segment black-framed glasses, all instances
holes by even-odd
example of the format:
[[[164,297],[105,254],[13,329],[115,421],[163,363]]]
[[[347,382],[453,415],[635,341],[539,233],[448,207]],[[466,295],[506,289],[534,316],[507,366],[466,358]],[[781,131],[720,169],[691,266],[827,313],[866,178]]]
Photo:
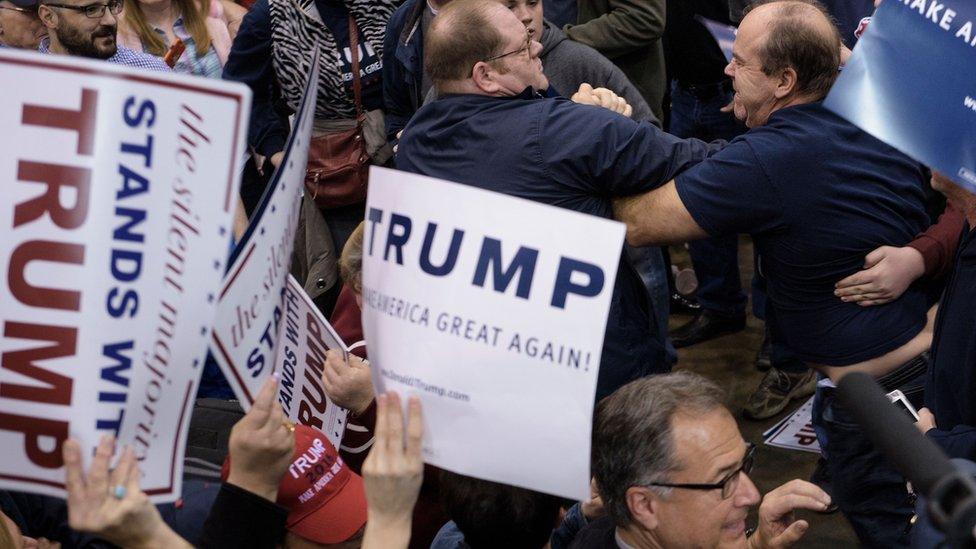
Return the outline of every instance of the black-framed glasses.
[[[122,11],[123,5],[123,0],[111,0],[106,3],[94,3],[81,6],[77,6],[53,3],[46,3],[43,5],[83,12],[88,18],[99,19],[103,17],[107,8],[113,15],[117,15]]]
[[[497,55],[486,58],[482,61],[488,62],[502,58],[510,55],[514,55],[530,49],[532,45],[531,36],[527,36],[526,42],[524,46],[516,50],[511,51]]]
[[[735,492],[742,474],[749,474],[754,464],[754,453],[756,448],[754,444],[748,443],[746,452],[740,466],[717,483],[707,484],[667,483],[649,483],[648,486],[652,486],[706,491],[711,490],[721,490],[722,499],[728,499]]]
[[[5,6],[0,6],[0,9],[4,9],[14,11],[31,15],[36,15],[37,13],[36,8],[32,9],[33,8],[24,8],[15,6],[11,7]]]

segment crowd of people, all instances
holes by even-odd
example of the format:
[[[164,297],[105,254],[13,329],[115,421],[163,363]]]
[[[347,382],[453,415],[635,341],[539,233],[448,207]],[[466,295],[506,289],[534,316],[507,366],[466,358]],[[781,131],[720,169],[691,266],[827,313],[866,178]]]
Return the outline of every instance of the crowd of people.
[[[315,428],[288,423],[276,399],[278,378],[269,379],[247,414],[239,408],[215,364],[207,365],[190,428],[181,501],[156,507],[140,489],[134,453],[105,437],[85,472],[76,440],[63,445],[68,500],[0,491],[1,547],[303,547],[520,548],[787,547],[798,542],[810,526],[795,511],[842,512],[865,547],[899,547],[938,537],[916,525],[915,494],[836,396],[836,384],[851,371],[870,374],[885,391],[900,390],[918,410],[917,428],[952,457],[976,460],[976,312],[973,308],[976,194],[866,133],[822,106],[879,0],[264,0],[0,0],[0,46],[241,82],[253,91],[247,141],[251,155],[241,188],[236,233],[242,232],[282,155],[314,54],[320,54],[312,148],[325,168],[309,171],[291,270],[345,342],[356,342],[350,355],[329,350],[321,379],[330,399],[350,413],[339,447]],[[361,319],[364,191],[359,162],[431,176],[626,223],[627,235],[614,284],[595,396],[590,500],[577,502],[441,470],[423,463],[421,402],[374,391]],[[756,448],[743,438],[721,386],[681,369],[675,350],[743,330],[748,299],[737,270],[740,234],[751,235],[755,250],[751,313],[764,322],[765,337],[755,364],[767,373],[744,407],[745,418],[766,419],[781,413],[795,400],[815,394],[812,415],[823,456],[811,480],[794,479],[762,496],[750,478]],[[690,296],[675,281],[667,246],[688,244],[698,291]],[[701,19],[739,26],[729,62]],[[342,178],[326,172],[352,135],[362,151]],[[668,333],[668,310],[693,314],[691,321]]]

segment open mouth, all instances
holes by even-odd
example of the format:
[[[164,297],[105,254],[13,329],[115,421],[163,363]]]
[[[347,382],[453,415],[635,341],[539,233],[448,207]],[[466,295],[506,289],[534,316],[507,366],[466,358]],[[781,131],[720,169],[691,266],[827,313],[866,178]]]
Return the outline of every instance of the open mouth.
[[[723,530],[731,536],[736,537],[744,535],[745,531],[745,519],[734,523],[723,526]]]

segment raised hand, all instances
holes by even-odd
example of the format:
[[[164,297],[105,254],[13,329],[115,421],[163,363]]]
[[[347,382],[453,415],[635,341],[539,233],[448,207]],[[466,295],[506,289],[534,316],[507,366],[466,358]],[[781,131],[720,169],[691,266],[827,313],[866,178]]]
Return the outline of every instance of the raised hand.
[[[375,397],[368,363],[350,353],[348,363],[341,352],[331,349],[327,353],[322,375],[323,386],[329,398],[336,404],[358,415],[367,409]]]
[[[294,447],[294,428],[287,420],[277,399],[277,377],[272,377],[265,381],[250,410],[232,429],[229,442],[230,466],[227,482],[263,497],[272,502],[276,501],[278,488],[282,477],[290,464]]]
[[[100,441],[87,475],[83,473],[80,444],[73,439],[67,440],[62,448],[65,465],[69,526],[75,530],[91,533],[122,548],[192,547],[164,523],[158,511],[139,486],[140,475],[134,452],[128,447],[124,449],[115,469],[109,472],[109,463],[113,453],[114,437],[104,436]]]
[[[405,432],[400,400],[396,393],[389,392],[377,397],[377,416],[374,444],[363,466],[363,476],[368,507],[368,518],[363,548],[406,548],[409,542],[413,509],[419,494],[423,473],[421,443],[423,431],[420,400],[412,396],[408,402],[408,419]]]

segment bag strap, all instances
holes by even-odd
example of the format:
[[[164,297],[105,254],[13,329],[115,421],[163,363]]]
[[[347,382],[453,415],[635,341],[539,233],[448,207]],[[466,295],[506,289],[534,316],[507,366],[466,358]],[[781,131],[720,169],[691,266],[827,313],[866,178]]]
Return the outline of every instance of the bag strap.
[[[362,124],[363,117],[360,74],[358,29],[351,13],[349,14],[349,32],[351,52],[351,62],[352,66],[354,95],[358,122]]]

